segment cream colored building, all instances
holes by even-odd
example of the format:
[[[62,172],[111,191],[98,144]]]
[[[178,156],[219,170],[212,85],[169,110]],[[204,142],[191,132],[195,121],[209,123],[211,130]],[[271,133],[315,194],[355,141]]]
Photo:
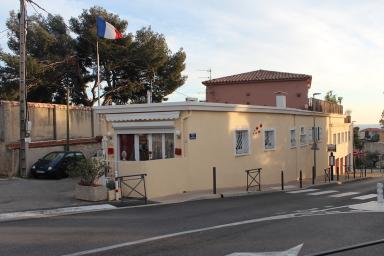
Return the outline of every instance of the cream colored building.
[[[283,169],[286,181],[298,180],[300,169],[304,178],[311,178],[314,163],[313,136],[313,127],[316,127],[315,135],[318,147],[316,151],[316,166],[318,179],[324,174],[323,170],[328,167],[328,159],[327,144],[337,143],[336,157],[339,166],[352,164],[352,127],[350,123],[345,123],[345,116],[285,108],[215,103],[191,102],[176,103],[133,104],[127,105],[95,107],[94,115],[96,134],[110,137],[109,147],[113,147],[113,155],[108,155],[114,169],[121,175],[145,173],[148,197],[150,198],[195,191],[212,189],[212,168],[217,167],[217,190],[228,188],[244,188],[246,184],[246,169],[261,168],[261,184],[279,184],[280,174]]]

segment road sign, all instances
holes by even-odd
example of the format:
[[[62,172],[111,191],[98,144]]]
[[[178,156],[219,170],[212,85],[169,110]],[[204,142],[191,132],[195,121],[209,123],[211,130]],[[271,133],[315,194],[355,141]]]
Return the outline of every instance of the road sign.
[[[330,152],[336,152],[336,144],[327,144],[327,151]]]

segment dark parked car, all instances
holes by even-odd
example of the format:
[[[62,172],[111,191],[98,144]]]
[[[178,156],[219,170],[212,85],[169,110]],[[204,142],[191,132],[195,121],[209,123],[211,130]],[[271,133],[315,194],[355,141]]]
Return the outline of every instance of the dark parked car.
[[[46,155],[40,159],[32,166],[31,171],[31,175],[36,178],[40,177],[59,178],[63,178],[68,176],[66,170],[68,166],[77,162],[85,158],[82,152],[74,151],[55,151],[57,152],[52,152]]]

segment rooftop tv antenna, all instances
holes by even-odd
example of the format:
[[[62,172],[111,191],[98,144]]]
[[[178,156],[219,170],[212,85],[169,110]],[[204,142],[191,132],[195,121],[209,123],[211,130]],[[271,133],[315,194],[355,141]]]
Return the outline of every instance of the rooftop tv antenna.
[[[210,80],[212,80],[212,72],[211,68],[207,69],[201,69],[197,71],[201,71],[206,72],[208,73],[208,77],[198,77],[201,78],[207,79],[208,78]]]

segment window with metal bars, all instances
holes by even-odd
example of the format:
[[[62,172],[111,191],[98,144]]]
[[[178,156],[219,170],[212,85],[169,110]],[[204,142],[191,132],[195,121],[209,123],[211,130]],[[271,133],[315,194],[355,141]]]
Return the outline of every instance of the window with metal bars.
[[[238,155],[249,154],[249,131],[247,130],[236,130],[235,133],[235,144],[236,142],[235,149],[235,154]]]
[[[266,129],[264,132],[264,141],[265,149],[275,149],[275,130],[273,129]]]

